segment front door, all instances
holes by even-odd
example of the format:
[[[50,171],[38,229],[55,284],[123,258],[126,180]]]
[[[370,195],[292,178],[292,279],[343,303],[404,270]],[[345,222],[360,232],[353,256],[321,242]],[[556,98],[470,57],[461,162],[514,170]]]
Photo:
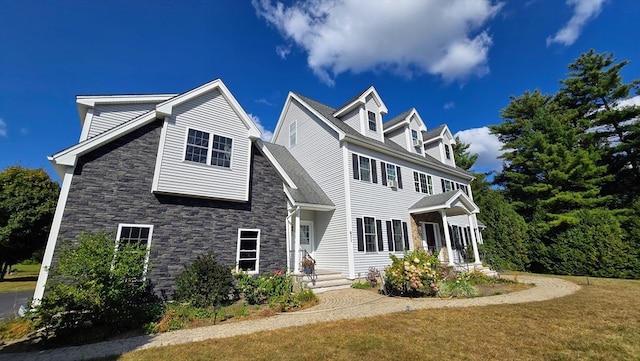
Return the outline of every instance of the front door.
[[[438,230],[439,225],[435,223],[428,223],[424,222],[422,223],[423,241],[423,248],[428,251],[433,252],[439,251],[442,247],[440,239],[440,234]]]
[[[313,227],[313,222],[309,221],[300,221],[300,247],[303,257],[305,252],[313,257],[314,246]]]

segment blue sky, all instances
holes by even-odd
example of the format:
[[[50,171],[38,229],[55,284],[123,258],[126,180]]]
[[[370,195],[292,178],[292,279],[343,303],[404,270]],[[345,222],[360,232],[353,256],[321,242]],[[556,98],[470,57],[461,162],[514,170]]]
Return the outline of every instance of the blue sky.
[[[57,179],[46,157],[77,142],[81,130],[75,102],[76,95],[167,93],[180,93],[220,77],[246,111],[268,131],[273,130],[288,91],[294,91],[336,107],[373,84],[389,109],[388,119],[414,106],[431,129],[445,122],[481,155],[478,171],[498,168],[496,139],[487,134],[485,126],[500,123],[499,111],[509,103],[509,96],[538,88],[547,93],[555,92],[567,72],[567,65],[588,49],[611,52],[619,59],[632,61],[623,71],[624,81],[640,78],[640,49],[637,45],[640,2],[629,0],[546,0],[512,1],[468,0],[452,1],[320,0],[278,3],[266,0],[168,1],[60,1],[0,0],[0,170],[14,164],[35,168],[42,167]]]

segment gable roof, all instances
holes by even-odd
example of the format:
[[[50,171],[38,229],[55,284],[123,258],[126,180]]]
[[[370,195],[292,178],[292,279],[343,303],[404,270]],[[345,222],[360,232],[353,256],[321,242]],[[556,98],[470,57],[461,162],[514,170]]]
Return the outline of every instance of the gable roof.
[[[479,207],[461,190],[455,190],[433,195],[425,196],[409,208],[410,213],[419,213],[432,212],[438,210],[449,210],[448,215],[457,215],[464,214],[479,213]],[[457,210],[453,208],[458,208]]]
[[[454,138],[451,132],[446,124],[443,124],[429,131],[425,132],[422,133],[423,137],[423,142],[428,143],[435,140],[439,138],[444,138],[444,134],[448,134],[451,139],[455,139]]]
[[[339,133],[339,139],[361,145],[368,148],[383,152],[390,153],[395,156],[400,156],[408,160],[421,165],[433,168],[468,179],[473,179],[472,175],[461,168],[447,165],[428,155],[423,156],[409,152],[405,148],[385,137],[383,142],[364,136],[341,120],[333,116],[335,109],[327,105],[293,92],[289,93],[294,96],[301,104],[322,117],[320,119]]]
[[[253,121],[246,113],[239,104],[228,89],[220,79],[216,79],[184,93],[172,97],[156,105],[155,108],[143,114],[95,136],[78,143],[53,155],[48,158],[52,163],[57,173],[62,177],[67,166],[74,166],[78,157],[133,131],[157,119],[161,119],[172,114],[173,107],[198,96],[215,89],[219,90],[242,121],[247,127],[249,131],[249,138],[254,139],[259,138],[261,133]]]
[[[385,114],[388,113],[388,109],[377,92],[373,86],[371,86],[341,106],[334,110],[332,116],[337,117],[344,115],[357,107],[366,103],[366,98],[371,94],[374,98],[374,99],[379,105],[381,113]]]
[[[97,105],[112,104],[127,104],[148,103],[152,103],[156,104],[165,101],[174,97],[179,94],[131,94],[127,95],[80,95],[76,96],[76,103],[80,119],[81,127],[84,123],[88,109],[93,108]]]
[[[388,121],[383,124],[384,132],[388,132],[400,128],[402,124],[406,123],[408,125],[410,122],[412,117],[415,116],[419,125],[420,129],[426,129],[426,125],[420,116],[415,108],[412,108],[408,110]]]
[[[295,205],[299,205],[305,208],[313,208],[314,206],[325,209],[334,209],[335,205],[321,188],[312,178],[302,166],[285,147],[273,143],[257,141],[274,157],[278,164],[286,174],[290,178],[294,185],[285,184],[285,189]]]

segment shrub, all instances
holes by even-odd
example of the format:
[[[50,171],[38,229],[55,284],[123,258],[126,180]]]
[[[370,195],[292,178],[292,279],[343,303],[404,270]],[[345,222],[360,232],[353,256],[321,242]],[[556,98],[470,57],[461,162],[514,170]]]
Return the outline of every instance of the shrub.
[[[236,280],[236,290],[240,297],[250,304],[261,304],[266,302],[273,303],[286,301],[292,293],[293,287],[293,283],[290,275],[279,270],[270,275],[253,276],[243,272],[234,273]]]
[[[212,253],[198,256],[190,266],[185,265],[185,270],[175,278],[177,289],[174,295],[176,301],[190,302],[193,306],[202,308],[211,307],[218,305],[228,305],[233,301],[234,279],[230,267],[225,266],[218,263],[216,255]]]
[[[144,262],[147,250],[132,244],[121,244],[114,256],[114,238],[102,232],[94,234],[81,233],[76,244],[65,242],[61,243],[61,251],[58,262],[51,270],[48,290],[40,303],[30,315],[33,319],[37,328],[44,327],[57,336],[68,335],[81,329],[90,328],[99,329],[105,334],[141,327],[146,323],[157,320],[163,312],[163,304],[161,299],[153,293],[153,288],[149,280],[143,279]]]
[[[466,298],[479,296],[480,294],[478,290],[473,283],[477,278],[469,273],[455,274],[442,280],[438,284],[439,288],[438,293],[438,297],[466,297]]]
[[[440,267],[440,263],[437,256],[422,250],[415,250],[407,253],[403,258],[399,258],[391,254],[392,264],[385,268],[385,290],[387,294],[413,297],[429,295],[435,295],[438,290],[438,281],[440,278],[438,271]]]

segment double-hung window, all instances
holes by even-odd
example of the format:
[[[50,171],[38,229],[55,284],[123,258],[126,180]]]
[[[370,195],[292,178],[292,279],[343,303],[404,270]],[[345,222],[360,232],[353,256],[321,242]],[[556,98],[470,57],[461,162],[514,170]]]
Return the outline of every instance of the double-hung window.
[[[371,171],[370,160],[369,158],[360,156],[359,158],[360,180],[366,181],[369,182],[371,181]]]
[[[433,184],[432,177],[423,173],[415,172],[414,170],[414,184],[416,192],[421,192],[426,194],[433,195]]]
[[[259,269],[260,231],[259,229],[238,229],[238,236],[236,266],[236,271],[246,271],[250,273],[258,273]]]
[[[377,127],[377,124],[376,115],[374,112],[370,111],[368,111],[368,124],[369,130],[374,131],[376,131]]]
[[[208,164],[221,167],[230,168],[232,152],[232,139],[224,136],[213,134],[212,138],[210,133],[193,129],[188,129],[185,156],[185,160],[204,164]]]
[[[417,131],[412,129],[411,131],[412,137],[412,139],[414,142],[419,140],[418,136],[418,132]]]
[[[114,262],[114,268],[117,263],[125,258],[134,257],[134,267],[131,271],[131,278],[143,278],[146,273],[148,264],[150,246],[151,244],[153,229],[153,225],[119,224],[116,239]]]
[[[382,251],[384,247],[382,224],[382,220],[377,220],[371,217],[365,217],[361,218],[356,218],[357,232],[357,246],[359,252],[373,252]]]
[[[403,243],[403,235],[402,222],[399,220],[392,220],[393,240],[394,249],[393,251],[397,252],[402,251],[404,250]]]
[[[445,144],[444,146],[445,150],[445,153],[446,159],[450,160],[451,159],[451,155],[450,146]]]
[[[382,184],[392,186],[401,189],[403,188],[402,183],[401,168],[395,165],[386,163],[381,161]]]
[[[209,143],[209,138],[210,134],[208,133],[192,129],[188,129],[188,133],[185,160],[206,164],[208,155]]]
[[[442,179],[442,184],[443,192],[447,192],[453,190],[453,184],[452,182],[448,180]]]
[[[213,147],[211,165],[219,166],[223,167],[230,168],[231,158],[232,144],[232,140],[233,139],[217,135],[214,135]]]

